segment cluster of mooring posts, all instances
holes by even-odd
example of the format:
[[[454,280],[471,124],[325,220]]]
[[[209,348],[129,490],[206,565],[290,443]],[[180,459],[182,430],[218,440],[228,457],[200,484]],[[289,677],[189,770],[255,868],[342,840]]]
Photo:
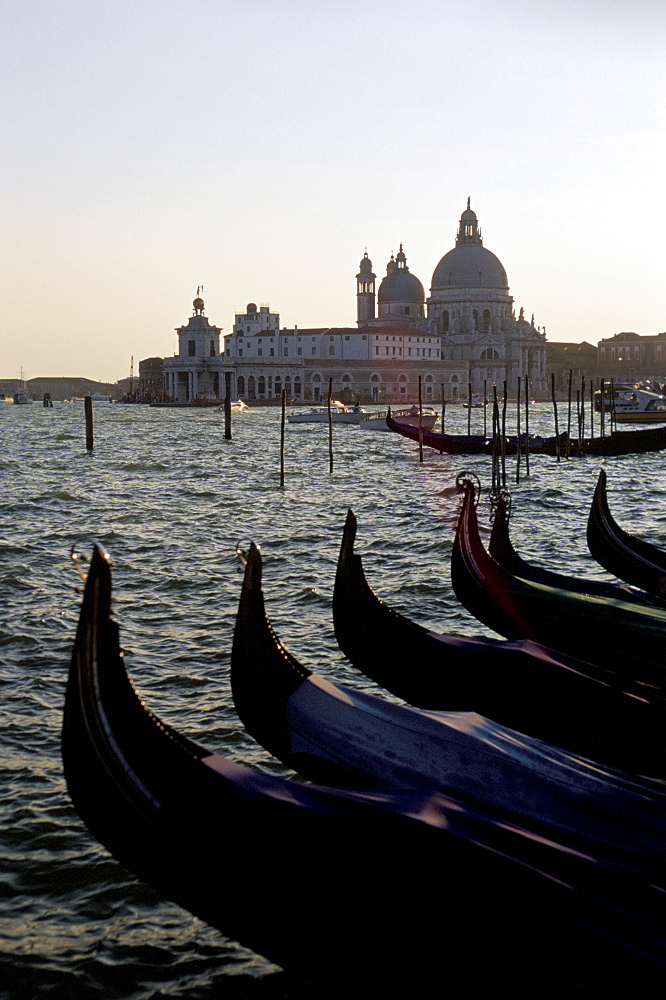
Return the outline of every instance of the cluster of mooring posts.
[[[573,371],[569,370],[566,436],[560,441],[558,404],[555,391],[555,375],[551,374],[551,396],[554,416],[555,448],[556,461],[570,458],[572,454],[580,452],[582,442],[586,440],[586,394],[589,390],[590,439],[594,438],[595,394],[598,390],[601,401],[599,417],[599,436],[603,438],[618,431],[614,403],[614,380],[600,379],[596,390],[593,378],[588,381],[583,376],[579,387],[573,390]],[[484,380],[482,401],[473,405],[472,384],[468,383],[467,435],[471,436],[472,409],[479,408],[483,410],[483,436],[492,439],[492,488],[505,488],[507,483],[506,460],[508,385],[504,379],[501,405],[496,383],[492,384],[492,400],[488,399],[488,381]],[[516,483],[520,480],[521,463],[524,456],[525,475],[530,475],[529,382],[527,374],[516,383]],[[285,436],[287,393],[283,388],[281,395],[280,448],[280,487],[285,485]],[[224,440],[232,440],[231,415],[231,373],[225,371],[224,428]],[[332,413],[333,381],[330,377],[327,396],[329,473],[333,474],[334,462]],[[94,421],[92,396],[85,396],[84,402],[86,437],[86,447],[89,452],[94,449]],[[442,383],[442,399],[441,422],[443,433],[446,425],[446,402]],[[419,461],[423,463],[423,426],[419,421]],[[418,376],[418,408],[422,413],[422,376]],[[487,409],[492,401],[492,428],[488,436]],[[607,385],[609,389],[610,409],[606,415],[604,403]],[[521,430],[521,409],[523,388],[525,431]],[[52,399],[48,393],[44,396],[43,407],[53,407]],[[572,434],[574,418],[576,431]]]

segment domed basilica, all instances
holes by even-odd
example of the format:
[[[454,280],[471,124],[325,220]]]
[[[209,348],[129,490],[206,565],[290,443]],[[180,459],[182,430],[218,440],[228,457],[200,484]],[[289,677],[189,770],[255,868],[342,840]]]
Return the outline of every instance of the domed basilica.
[[[381,403],[416,401],[458,400],[470,392],[480,393],[496,384],[502,393],[504,381],[513,397],[519,380],[529,379],[529,392],[541,395],[546,389],[546,334],[525,319],[522,308],[516,318],[505,269],[496,256],[484,247],[476,215],[469,202],[460,220],[454,247],[436,264],[427,300],[422,282],[410,271],[402,244],[391,259],[378,289],[368,253],[363,256],[356,279],[357,315],[356,327],[281,328],[279,315],[266,304],[248,303],[245,312],[236,313],[233,330],[221,340],[220,331],[204,316],[204,303],[198,292],[188,324],[178,328],[178,354],[164,361],[165,391],[170,401],[181,405],[218,398],[228,382],[233,395],[249,400],[275,400],[284,392],[295,401],[322,401],[332,381],[335,397]]]
[[[375,277],[367,252],[362,260],[357,278],[357,324],[360,329],[375,329],[388,324],[405,329],[420,330],[440,339],[442,361],[461,363],[467,368],[474,392],[482,391],[484,383],[502,385],[506,379],[510,393],[515,391],[517,380],[527,376],[535,393],[546,390],[546,332],[534,326],[534,316],[528,323],[522,308],[516,319],[513,298],[510,294],[506,271],[497,256],[484,247],[476,213],[472,210],[469,199],[461,217],[454,247],[443,256],[433,272],[429,297],[426,301],[422,283],[409,270],[402,244],[396,258],[392,256],[375,298]]]

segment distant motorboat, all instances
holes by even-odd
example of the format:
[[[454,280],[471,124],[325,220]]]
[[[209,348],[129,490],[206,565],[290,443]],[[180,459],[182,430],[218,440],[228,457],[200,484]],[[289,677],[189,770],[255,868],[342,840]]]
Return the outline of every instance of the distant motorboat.
[[[386,412],[382,411],[365,416],[358,425],[361,429],[366,430],[391,432],[386,419],[389,413],[394,421],[418,428],[420,424],[426,430],[432,430],[439,418],[438,413],[431,407],[423,407],[420,412],[417,404],[409,407]]]
[[[604,383],[604,402],[603,407],[604,413],[608,413],[618,422],[666,422],[666,396],[661,394],[626,383]],[[601,391],[597,390],[594,394],[594,407],[597,412],[602,412]]]
[[[241,398],[236,400],[232,400],[230,406],[231,413],[240,413],[245,412],[250,410],[250,408]],[[217,408],[217,412],[224,412],[225,406],[223,405]]]
[[[358,405],[347,406],[341,403],[337,402],[330,407],[331,420],[333,423],[352,424],[359,424],[371,414]],[[293,412],[287,416],[288,423],[327,423],[329,418],[329,407],[314,407],[309,410],[297,413]]]

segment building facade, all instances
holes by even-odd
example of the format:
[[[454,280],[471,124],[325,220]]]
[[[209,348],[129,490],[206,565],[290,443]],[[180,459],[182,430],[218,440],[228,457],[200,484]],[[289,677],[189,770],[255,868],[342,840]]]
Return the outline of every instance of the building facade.
[[[527,375],[534,393],[546,392],[546,334],[525,319],[522,308],[516,319],[505,270],[497,257],[483,246],[481,231],[469,201],[462,215],[454,247],[440,260],[433,274],[430,295],[427,300],[422,282],[409,270],[403,244],[387,264],[386,273],[378,287],[371,259],[365,252],[356,275],[357,318],[355,327],[280,328],[280,316],[267,305],[248,304],[244,312],[236,312],[233,330],[220,341],[221,330],[208,321],[198,289],[189,323],[177,329],[178,353],[164,362],[166,396],[175,404],[223,397],[228,374],[232,395],[250,401],[279,399],[284,390],[293,402],[323,402],[330,388],[337,399],[381,403],[405,403],[417,400],[420,388],[423,401],[456,400],[506,380],[510,393]]]
[[[598,357],[598,367],[605,378],[634,382],[642,380],[652,380],[661,384],[666,383],[666,332],[661,332],[654,335],[640,335],[634,332],[621,332],[612,337],[600,340],[597,347]]]
[[[197,290],[197,295],[193,302],[193,314],[186,324],[176,329],[178,337],[178,353],[164,360],[164,389],[169,401],[175,403],[190,403],[196,400],[217,399],[224,395],[223,362],[220,352],[220,328],[213,326],[204,314],[205,305]]]

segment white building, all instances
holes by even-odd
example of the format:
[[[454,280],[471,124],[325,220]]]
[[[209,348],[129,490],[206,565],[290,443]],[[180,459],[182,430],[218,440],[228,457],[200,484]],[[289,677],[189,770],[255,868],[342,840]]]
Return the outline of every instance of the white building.
[[[198,400],[221,398],[225,393],[223,376],[224,363],[220,353],[220,339],[221,329],[211,324],[204,314],[204,303],[197,288],[197,296],[193,302],[193,314],[185,325],[177,328],[178,340],[178,354],[164,360],[165,390],[170,402],[187,403]]]
[[[248,304],[244,312],[236,312],[233,331],[224,337],[224,347],[220,350],[220,328],[211,325],[203,313],[204,304],[198,293],[188,325],[178,328],[178,355],[165,361],[166,392],[174,403],[224,396],[226,372],[230,375],[232,395],[251,400],[277,399],[285,389],[289,397],[306,402],[325,399],[331,378],[335,397],[377,402],[410,402],[418,398],[419,378],[424,401],[466,397],[470,383],[474,393],[506,380],[510,393],[515,393],[517,381],[529,377],[533,393],[546,391],[545,332],[525,320],[522,308],[517,320],[505,270],[497,257],[484,247],[479,226],[469,201],[462,215],[454,248],[444,255],[434,270],[428,301],[420,280],[410,272],[402,243],[396,256],[389,259],[385,276],[377,289],[370,256],[365,252],[356,277],[357,318],[355,328],[280,329],[280,316],[267,305]]]

